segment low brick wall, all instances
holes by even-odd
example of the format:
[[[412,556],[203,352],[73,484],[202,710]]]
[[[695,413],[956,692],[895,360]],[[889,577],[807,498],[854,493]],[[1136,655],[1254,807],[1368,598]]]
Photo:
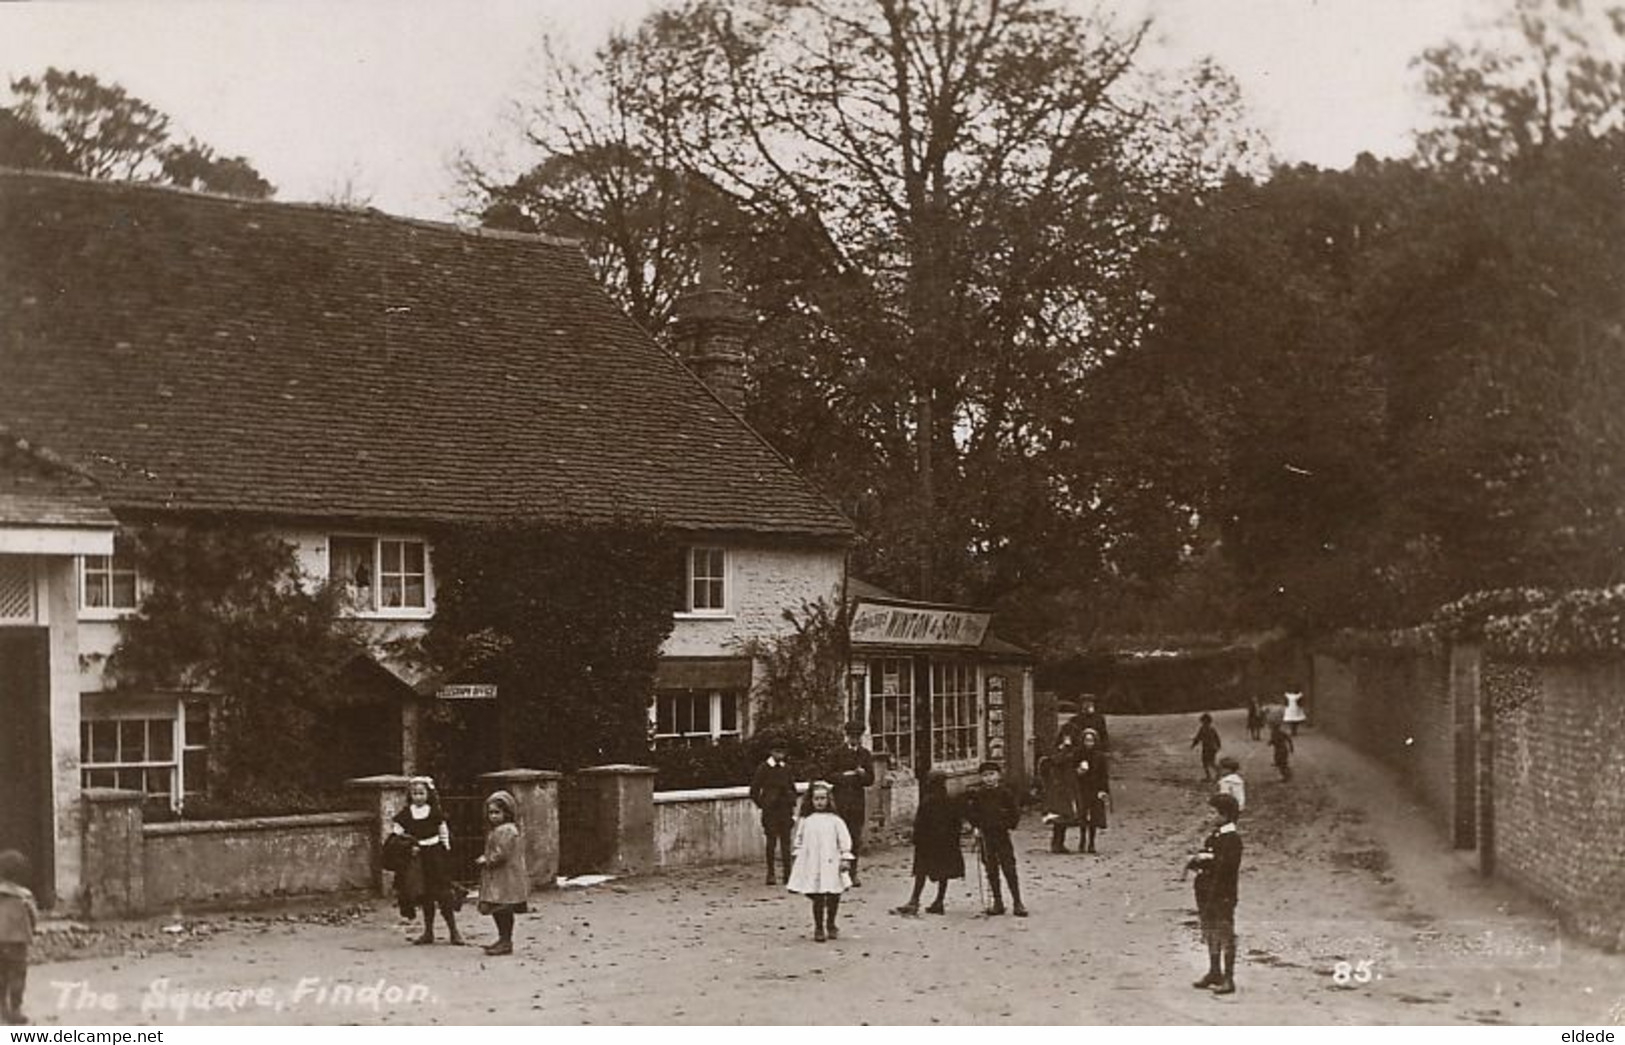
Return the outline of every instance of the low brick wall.
[[[149,910],[238,903],[273,898],[372,889],[377,829],[375,815],[368,812],[337,812],[296,816],[152,824],[143,826],[145,901]]]
[[[1482,678],[1494,714],[1493,841],[1496,873],[1522,885],[1549,901],[1568,927],[1610,950],[1625,948],[1625,661],[1524,665],[1485,659]]]

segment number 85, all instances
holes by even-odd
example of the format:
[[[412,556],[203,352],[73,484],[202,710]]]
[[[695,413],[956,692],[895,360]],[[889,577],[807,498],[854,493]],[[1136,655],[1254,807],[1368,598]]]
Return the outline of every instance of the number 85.
[[[1366,984],[1372,981],[1374,974],[1372,960],[1367,959],[1356,962],[1352,965],[1346,961],[1340,961],[1335,964],[1332,976],[1334,982],[1340,985],[1346,985],[1351,983]]]

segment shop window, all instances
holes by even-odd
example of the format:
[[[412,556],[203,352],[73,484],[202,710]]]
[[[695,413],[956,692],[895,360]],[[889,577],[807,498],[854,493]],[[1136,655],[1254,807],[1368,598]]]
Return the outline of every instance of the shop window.
[[[429,565],[427,545],[423,541],[349,536],[329,537],[329,578],[344,587],[355,610],[363,614],[404,615],[420,616],[429,609]]]
[[[85,556],[80,559],[80,607],[83,615],[92,617],[128,613],[137,609],[139,601],[140,577],[125,539],[116,537],[112,556]]]
[[[152,803],[179,810],[187,796],[200,796],[207,791],[208,707],[200,702],[183,701],[159,711],[143,711],[139,717],[113,714],[87,715],[81,722],[81,786],[117,788],[141,792]]]
[[[740,733],[740,710],[743,694],[739,691],[685,689],[658,692],[656,696],[654,742],[659,747],[698,746],[713,744],[725,737],[737,737]]]
[[[934,764],[980,759],[980,698],[975,665],[966,662],[936,660],[931,666],[932,725],[931,729],[932,759]]]
[[[908,658],[876,658],[869,661],[869,716],[873,749],[890,755],[892,766],[912,766],[914,758],[913,660]]]

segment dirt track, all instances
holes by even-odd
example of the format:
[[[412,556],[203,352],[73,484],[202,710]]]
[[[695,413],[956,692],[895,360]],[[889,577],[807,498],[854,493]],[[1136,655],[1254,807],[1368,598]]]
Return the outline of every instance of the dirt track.
[[[344,924],[229,922],[166,953],[47,964],[31,970],[28,1009],[39,1023],[172,1023],[175,1017],[142,1005],[189,1002],[188,1023],[1355,1023],[1625,1023],[1625,959],[1557,939],[1541,911],[1503,887],[1484,881],[1444,845],[1387,777],[1348,749],[1311,731],[1300,738],[1293,782],[1275,782],[1267,747],[1248,741],[1237,713],[1217,716],[1227,752],[1241,756],[1248,783],[1237,996],[1217,998],[1188,984],[1205,968],[1182,860],[1204,835],[1206,795],[1186,718],[1113,718],[1115,819],[1096,856],[1050,854],[1037,816],[1028,816],[1017,844],[1031,919],[981,917],[974,879],[954,884],[947,916],[906,919],[886,912],[906,898],[908,853],[900,847],[867,860],[864,887],[846,895],[839,942],[814,944],[807,902],[761,884],[759,868],[738,866],[629,880],[544,895],[518,927],[519,954],[491,960],[474,948],[406,947],[403,922],[383,903]],[[475,943],[493,938],[489,920],[468,917]],[[383,999],[349,996],[383,980]],[[1347,983],[1338,983],[1338,961],[1349,962]],[[236,1005],[198,1012],[203,1001]]]

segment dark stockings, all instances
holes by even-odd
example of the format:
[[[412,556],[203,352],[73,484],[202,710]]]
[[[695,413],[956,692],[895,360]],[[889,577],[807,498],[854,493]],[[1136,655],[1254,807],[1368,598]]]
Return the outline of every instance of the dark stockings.
[[[829,894],[810,894],[815,922],[815,928],[820,930],[829,929],[834,929],[841,899],[840,894],[831,893]]]
[[[498,911],[492,915],[498,932],[500,943],[510,943],[515,922],[515,914],[511,911]]]
[[[925,885],[928,879],[926,875],[916,874],[914,880],[914,884],[910,898],[906,907],[917,907],[923,893]],[[935,899],[932,906],[940,908],[944,902],[948,884],[946,879],[938,881]]]

